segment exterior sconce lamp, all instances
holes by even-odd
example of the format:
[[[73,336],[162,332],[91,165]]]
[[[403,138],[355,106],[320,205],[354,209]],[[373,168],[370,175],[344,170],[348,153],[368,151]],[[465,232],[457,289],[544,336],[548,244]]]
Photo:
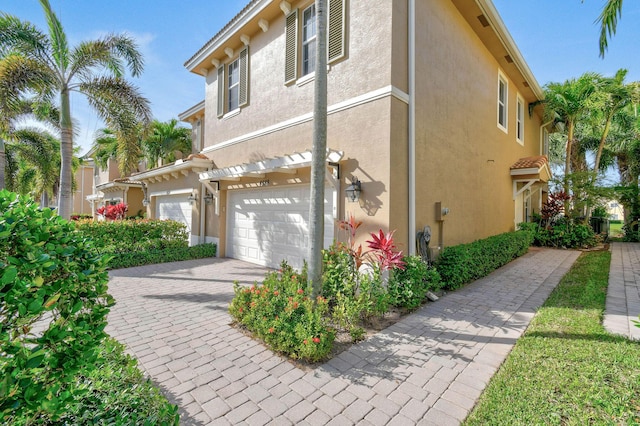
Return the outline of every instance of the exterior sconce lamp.
[[[148,199],[146,198],[145,197],[142,201],[143,206],[147,207],[150,204]]]
[[[196,200],[196,197],[192,192],[187,199],[188,200],[190,204],[194,204]]]
[[[213,200],[213,194],[210,194],[210,193],[206,195],[205,194],[204,199],[205,203],[208,205],[212,204]]]
[[[360,195],[362,190],[361,187],[361,183],[357,177],[353,177],[351,183],[345,190],[347,197],[350,202],[355,202],[359,201]]]

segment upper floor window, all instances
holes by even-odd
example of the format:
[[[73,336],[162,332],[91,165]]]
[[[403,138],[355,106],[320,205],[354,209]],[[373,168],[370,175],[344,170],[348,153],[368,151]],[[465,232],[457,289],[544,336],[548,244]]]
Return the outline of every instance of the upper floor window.
[[[542,134],[541,139],[542,137],[541,146],[541,154],[544,155],[548,156],[549,154],[549,133],[547,129],[543,128]]]
[[[217,70],[217,117],[223,117],[225,113],[235,111],[248,104],[249,96],[248,86],[249,84],[249,47],[245,45],[234,60],[226,65],[220,65]]]
[[[293,10],[286,16],[285,25],[285,84],[291,83],[297,80],[299,76],[309,75],[315,71],[317,42],[316,13],[315,4],[312,4],[302,11],[300,22],[298,9]],[[327,39],[327,56],[329,65],[343,58],[346,54],[345,31],[346,33],[345,20],[346,11],[345,6],[345,0],[328,0]]]
[[[525,117],[524,110],[524,101],[519,94],[517,97],[516,110],[516,139],[519,143],[524,145],[524,121]]]
[[[315,71],[316,51],[316,19],[315,4],[312,5],[303,11],[303,17],[302,46],[302,74],[303,76]]]
[[[233,111],[239,107],[239,59],[237,59],[229,64],[227,73],[228,77],[228,93],[227,97],[228,103],[228,111]]]
[[[506,132],[508,132],[507,112],[508,108],[508,83],[505,77],[499,72],[498,85],[497,114],[498,118],[497,123],[499,128]]]

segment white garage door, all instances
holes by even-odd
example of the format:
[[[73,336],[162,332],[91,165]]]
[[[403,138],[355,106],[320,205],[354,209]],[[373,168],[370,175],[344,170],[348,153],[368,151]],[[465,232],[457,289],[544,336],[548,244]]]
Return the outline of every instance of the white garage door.
[[[176,195],[160,196],[156,197],[156,218],[163,220],[169,219],[184,223],[187,227],[188,234],[191,234],[192,215],[192,207],[188,200],[187,201],[188,194],[180,194]]]
[[[274,268],[278,268],[283,259],[296,269],[301,269],[309,247],[309,219],[310,187],[300,185],[296,186],[251,190],[228,191],[227,230],[227,256],[238,259]],[[333,216],[335,191],[331,188],[325,188],[324,228],[324,248],[329,247],[333,241],[334,233],[334,220]]]

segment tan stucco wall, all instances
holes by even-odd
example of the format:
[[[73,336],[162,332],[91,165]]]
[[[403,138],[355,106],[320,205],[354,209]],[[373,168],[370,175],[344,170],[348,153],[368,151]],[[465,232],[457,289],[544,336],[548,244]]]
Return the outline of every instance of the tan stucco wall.
[[[455,245],[514,229],[514,205],[509,167],[519,158],[539,154],[539,116],[525,114],[525,142],[524,147],[515,141],[515,112],[517,85],[508,70],[502,70],[509,81],[508,104],[508,134],[497,128],[497,105],[498,63],[449,0],[417,2],[417,74],[416,101],[417,229],[429,224],[433,229],[432,246],[442,237],[445,245]],[[443,234],[439,232],[440,224],[435,221],[435,204],[438,200],[451,210],[443,222]]]
[[[296,83],[284,85],[285,39],[284,35],[285,17],[282,13],[276,19],[272,20],[268,31],[251,34],[249,76],[249,105],[241,109],[240,115],[225,119],[217,119],[217,72],[212,68],[206,78],[206,118],[205,123],[206,147],[312,112],[314,83],[310,81],[300,86]],[[332,105],[389,85],[391,78],[390,46],[391,42],[391,24],[392,2],[385,0],[350,0],[348,4],[347,35],[348,41],[347,57],[331,65],[328,75],[328,104]],[[299,8],[300,12],[312,2],[291,2],[293,8]],[[237,53],[243,45],[231,46]],[[226,64],[232,61],[226,57]]]
[[[91,204],[85,198],[93,193],[93,188],[94,168],[87,166],[79,166],[74,176],[76,187],[73,196],[73,208],[72,212],[75,214],[92,214]]]

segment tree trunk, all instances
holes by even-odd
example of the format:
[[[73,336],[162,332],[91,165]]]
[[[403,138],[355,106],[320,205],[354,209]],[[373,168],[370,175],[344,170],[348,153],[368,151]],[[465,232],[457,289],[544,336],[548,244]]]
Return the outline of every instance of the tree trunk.
[[[73,132],[70,108],[69,90],[66,87],[61,90],[60,131],[60,144],[61,158],[60,181],[58,196],[58,214],[65,219],[70,219],[72,207],[72,174],[73,146]]]
[[[5,177],[6,161],[5,144],[4,140],[0,137],[0,190],[5,189]]]
[[[308,269],[308,277],[313,293],[314,300],[321,293],[322,283],[322,253],[324,238],[324,194],[326,167],[327,123],[327,49],[326,44],[327,38],[326,33],[327,17],[326,0],[315,0],[317,30],[316,39],[317,44],[316,57],[316,65],[314,87],[314,118],[311,181],[310,208],[310,247]]]
[[[569,176],[571,172],[571,159],[572,145],[574,133],[574,126],[573,122],[569,122],[567,126],[568,134],[566,148],[566,152],[565,165],[563,187],[564,191],[568,196],[570,193]],[[566,217],[569,214],[570,203],[568,200],[564,202],[564,213]]]

